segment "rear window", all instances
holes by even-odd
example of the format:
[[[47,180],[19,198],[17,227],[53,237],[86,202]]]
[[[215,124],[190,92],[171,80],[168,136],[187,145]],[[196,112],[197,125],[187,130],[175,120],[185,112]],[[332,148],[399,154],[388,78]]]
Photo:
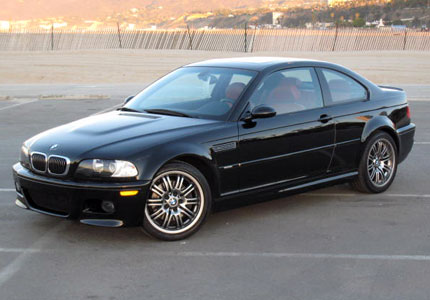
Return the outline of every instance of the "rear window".
[[[358,101],[362,101],[367,99],[367,90],[359,83],[350,77],[339,72],[331,70],[325,69],[321,69],[326,81],[327,82],[331,98],[331,104],[335,104],[347,102]]]

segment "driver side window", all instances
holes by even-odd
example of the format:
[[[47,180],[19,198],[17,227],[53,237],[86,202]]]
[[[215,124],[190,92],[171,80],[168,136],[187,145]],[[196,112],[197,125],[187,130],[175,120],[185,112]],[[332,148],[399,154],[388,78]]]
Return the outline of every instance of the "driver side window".
[[[251,108],[263,104],[273,107],[278,115],[299,111],[312,109],[322,107],[323,103],[320,86],[315,72],[313,68],[294,68],[275,72],[266,77],[260,84],[250,99]]]

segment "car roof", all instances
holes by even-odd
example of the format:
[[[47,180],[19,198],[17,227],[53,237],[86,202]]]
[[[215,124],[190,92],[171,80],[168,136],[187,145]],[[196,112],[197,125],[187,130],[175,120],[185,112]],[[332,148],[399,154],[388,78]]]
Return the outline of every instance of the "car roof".
[[[243,57],[227,58],[213,59],[190,64],[183,67],[219,67],[243,69],[260,72],[266,74],[281,69],[292,67],[320,67],[332,69],[341,72],[350,76],[357,80],[367,87],[375,92],[378,90],[378,86],[357,73],[349,69],[337,64],[324,61],[302,58],[276,57],[262,57],[255,56],[251,57]]]
[[[312,65],[318,65],[322,63],[326,64],[328,63],[316,60],[300,58],[280,57],[237,57],[233,58],[224,58],[207,60],[187,65],[185,67],[225,67],[245,69],[249,70],[258,71],[263,71],[267,69],[270,69],[276,66],[287,65],[291,65],[299,63],[312,63]]]

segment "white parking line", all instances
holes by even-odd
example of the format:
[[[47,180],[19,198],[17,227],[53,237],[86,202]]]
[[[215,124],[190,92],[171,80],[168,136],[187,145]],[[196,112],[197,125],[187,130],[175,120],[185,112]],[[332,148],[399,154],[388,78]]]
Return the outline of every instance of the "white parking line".
[[[40,249],[24,248],[0,248],[0,253],[20,253],[25,252],[38,253],[42,251]]]
[[[305,193],[301,194],[298,194],[298,196],[311,196],[320,197],[324,196],[337,197],[346,197],[361,196],[365,196],[369,197],[373,194],[369,194],[349,193]],[[384,193],[382,194],[378,194],[378,196],[391,197],[396,197],[415,198],[430,198],[430,194],[392,194]]]
[[[262,258],[284,258],[307,259],[341,259],[364,260],[379,260],[402,261],[430,261],[430,255],[389,255],[367,254],[341,254],[319,253],[284,253],[262,252],[202,252],[198,251],[180,252],[162,252],[150,253],[152,255],[191,257],[239,257]]]
[[[14,192],[15,190],[16,189],[4,188],[0,188],[0,192]]]
[[[413,98],[408,98],[408,101],[418,101],[416,102],[421,101],[429,101],[429,98],[427,97],[415,97]]]
[[[421,145],[430,145],[430,142],[414,142],[414,144]]]
[[[32,244],[29,248],[24,249],[20,254],[7,265],[2,269],[0,271],[0,288],[24,266],[32,254],[37,250],[41,251],[44,244],[54,235],[65,227],[68,222],[62,221],[55,226]]]
[[[90,115],[91,116],[101,114],[109,111],[121,106],[124,103],[119,103],[121,104],[117,104],[111,107],[109,107],[103,110]]]
[[[400,255],[396,254],[392,255],[386,254],[353,254],[337,253],[299,253],[277,252],[218,252],[196,251],[185,251],[181,252],[167,251],[159,251],[157,252],[142,252],[143,255],[158,256],[201,257],[240,257],[263,258],[276,258],[309,259],[340,259],[363,260],[378,260],[401,261],[419,261],[430,262],[430,255]],[[22,264],[25,257],[24,256],[30,253],[40,253],[45,251],[37,248],[0,248],[0,252],[8,253],[21,252],[22,254],[4,269],[0,273],[0,287],[4,281],[5,274],[9,275],[9,279],[13,274],[9,271],[16,269],[17,264]],[[53,230],[51,230],[35,243],[40,244],[42,240],[45,241],[47,236],[59,231],[59,225]],[[62,250],[57,251],[61,252]]]
[[[12,108],[26,104],[32,103],[38,101],[38,99],[32,99],[34,100],[25,101],[11,105],[4,107],[0,108],[0,111],[6,110]]]

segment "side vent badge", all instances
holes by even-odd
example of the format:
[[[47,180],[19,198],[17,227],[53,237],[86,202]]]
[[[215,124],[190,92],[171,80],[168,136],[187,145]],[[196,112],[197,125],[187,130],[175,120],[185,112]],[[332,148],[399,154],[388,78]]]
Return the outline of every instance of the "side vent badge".
[[[224,143],[212,146],[212,150],[215,152],[220,152],[232,150],[236,149],[237,145],[237,143],[235,142],[226,142],[228,143]]]

